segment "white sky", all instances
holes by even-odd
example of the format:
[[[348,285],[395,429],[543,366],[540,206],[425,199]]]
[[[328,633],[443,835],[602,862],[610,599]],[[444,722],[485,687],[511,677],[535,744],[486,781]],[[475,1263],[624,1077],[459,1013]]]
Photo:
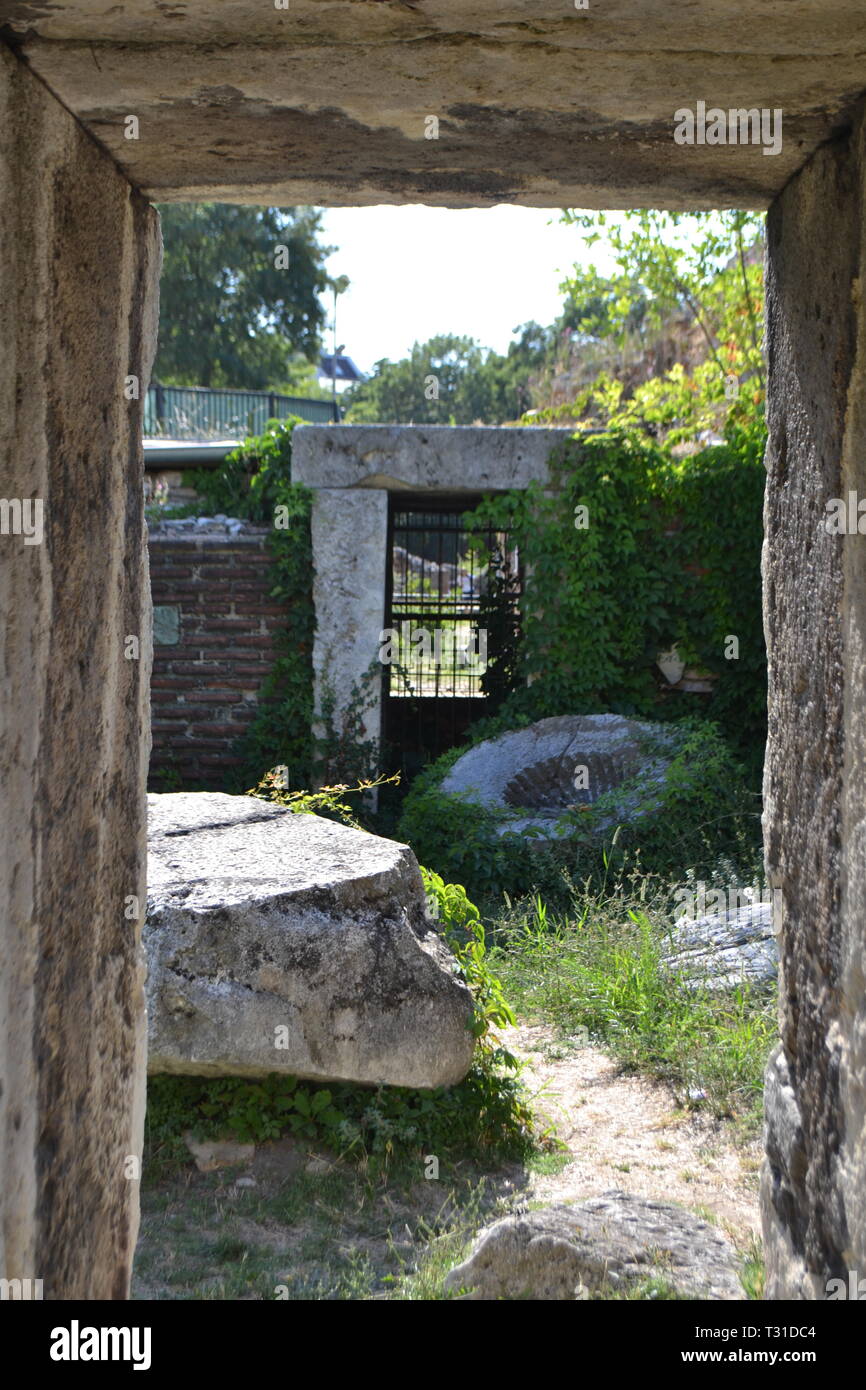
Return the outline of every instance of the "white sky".
[[[331,276],[347,275],[352,283],[338,301],[337,338],[362,371],[368,372],[380,357],[396,360],[406,355],[414,341],[424,342],[439,332],[473,336],[484,346],[504,352],[516,326],[532,319],[546,326],[558,316],[562,301],[558,286],[573,265],[586,256],[580,230],[561,225],[557,209],[530,209],[501,204],[491,209],[453,210],[418,206],[324,209],[322,242],[340,247],[326,263]],[[328,325],[324,351],[330,351],[333,296],[326,296]],[[599,270],[611,270],[611,262],[598,255]]]

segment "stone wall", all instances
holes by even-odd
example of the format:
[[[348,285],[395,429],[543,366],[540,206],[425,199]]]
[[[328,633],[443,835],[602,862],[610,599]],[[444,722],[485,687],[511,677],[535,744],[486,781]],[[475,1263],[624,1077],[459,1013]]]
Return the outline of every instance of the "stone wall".
[[[241,763],[234,746],[256,714],[259,692],[274,663],[275,638],[285,621],[283,608],[268,597],[270,557],[265,545],[270,529],[233,521],[226,524],[203,518],[152,527],[149,538],[151,588],[154,611],[154,653],[151,685],[153,750],[151,760],[151,786],[156,790],[170,789],[176,784],[216,790],[225,786],[225,775]]]
[[[769,400],[764,564],[765,618],[770,674],[770,724],[765,777],[765,829],[768,882],[782,891],[780,1006],[781,1044],[768,1068],[766,1094],[767,1133],[762,1198],[769,1298],[825,1298],[828,1280],[866,1269],[866,881],[864,652],[866,643],[866,536],[828,534],[826,505],[831,498],[866,497],[866,326],[862,290],[866,282],[866,156],[862,113],[849,137],[823,148],[791,183],[769,212],[767,265]]]
[[[0,1196],[0,1277],[43,1279],[45,1298],[125,1298],[138,1221],[138,1185],[128,1158],[140,1156],[143,1124],[145,1022],[140,932],[145,900],[145,784],[148,748],[149,604],[142,500],[141,403],[155,345],[160,248],[157,217],[98,145],[22,63],[0,43],[0,477],[3,498],[42,504],[41,544],[5,528],[0,536]],[[125,397],[128,377],[139,379],[139,399]]]

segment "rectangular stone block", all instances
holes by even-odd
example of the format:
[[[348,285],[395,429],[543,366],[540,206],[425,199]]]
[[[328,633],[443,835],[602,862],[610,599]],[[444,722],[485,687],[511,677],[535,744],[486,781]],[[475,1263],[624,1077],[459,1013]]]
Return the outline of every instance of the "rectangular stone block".
[[[104,152],[22,62],[0,43],[0,471],[4,493],[44,502],[44,543],[23,547],[16,537],[0,537],[0,631],[5,632],[0,700],[0,1052],[0,1276],[43,1279],[45,1299],[114,1299],[126,1297],[138,1222],[138,1182],[129,1179],[129,1156],[141,1157],[146,1045],[140,925],[145,903],[145,783],[149,743],[150,612],[143,509],[142,407],[155,344],[160,244],[157,216]],[[123,387],[131,375],[139,382],[139,399],[127,399]]]

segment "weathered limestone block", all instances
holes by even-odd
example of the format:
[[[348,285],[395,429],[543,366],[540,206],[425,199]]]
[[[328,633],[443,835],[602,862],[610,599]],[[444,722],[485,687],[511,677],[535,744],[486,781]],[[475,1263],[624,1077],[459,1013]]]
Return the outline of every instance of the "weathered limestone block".
[[[314,646],[315,706],[319,715],[333,698],[335,705],[333,721],[338,731],[351,703],[355,687],[367,703],[363,713],[361,738],[375,743],[380,737],[379,685],[382,668],[378,663],[381,632],[384,622],[388,503],[386,491],[330,489],[315,492],[311,522],[311,534],[315,572],[313,595],[316,618],[316,634]],[[324,725],[317,726],[318,734],[324,735]]]
[[[505,7],[494,0],[436,0],[435,4],[358,3],[354,0],[270,0],[187,0],[167,8],[164,0],[145,0],[133,6],[98,0],[4,0],[0,12],[29,62],[152,197],[280,204],[420,203],[467,207],[503,203],[583,208],[763,206],[846,117],[863,85],[864,17],[858,0],[786,0],[758,5],[742,0],[706,0],[683,7],[668,0],[587,0],[586,6],[547,0]],[[702,93],[729,108],[784,110],[784,140],[772,158],[749,144],[674,146],[672,114]],[[125,140],[123,118],[131,111],[140,115],[142,138]],[[440,127],[429,133],[426,113],[436,113]]]
[[[718,914],[709,914],[694,918],[680,917],[672,924],[669,941],[663,953],[663,967],[687,986],[715,990],[733,989],[744,982],[758,987],[772,985],[777,978],[778,955],[771,903],[755,903]]]
[[[153,1072],[249,1076],[284,1073],[317,1080],[341,1080],[427,1088],[459,1082],[468,1071],[473,1053],[471,993],[455,973],[456,963],[427,915],[423,882],[412,852],[405,845],[254,799],[208,792],[150,796],[148,911],[144,937],[148,961],[149,1069]]]
[[[829,533],[827,502],[866,494],[866,315],[862,298],[866,276],[866,156],[862,113],[849,136],[820,150],[769,211],[767,269],[769,393],[764,565],[765,624],[770,664],[770,723],[765,778],[765,835],[768,883],[781,890],[784,908],[780,947],[780,1046],[766,1077],[766,1158],[761,1183],[769,1298],[825,1297],[828,1280],[866,1269],[866,708],[866,535]]]
[[[737,1300],[746,1297],[738,1276],[738,1261],[731,1243],[707,1222],[672,1204],[647,1200],[616,1190],[574,1206],[559,1205],[505,1218],[480,1232],[467,1259],[448,1274],[444,1286],[452,1291],[468,1290],[464,1297],[478,1301],[531,1299],[549,1301],[565,1301],[590,1297],[605,1289],[623,1291],[638,1282],[656,1278],[670,1284],[682,1297],[709,1300]]]
[[[115,165],[19,60],[0,44],[0,495],[42,505],[43,538],[30,545],[22,534],[0,533],[0,1201],[0,1275],[42,1278],[46,1298],[121,1298],[126,1296],[138,1221],[138,1184],[128,1178],[127,1155],[140,1155],[143,1126],[145,1021],[139,913],[145,902],[145,782],[148,751],[149,601],[142,503],[141,411],[155,345],[159,236],[157,216],[121,175]],[[139,400],[125,398],[126,377],[140,380]]]
[[[354,488],[477,493],[526,486],[531,481],[546,481],[549,475],[548,460],[552,449],[574,435],[573,429],[526,427],[367,425],[300,425],[293,439],[292,478],[316,488]]]

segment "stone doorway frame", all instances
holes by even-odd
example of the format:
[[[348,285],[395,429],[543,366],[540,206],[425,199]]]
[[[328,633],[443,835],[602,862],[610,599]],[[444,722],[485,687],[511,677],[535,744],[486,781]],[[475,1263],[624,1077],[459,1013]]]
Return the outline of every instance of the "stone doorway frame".
[[[598,107],[576,107],[570,66],[519,31],[497,55],[488,42],[460,42],[458,66],[428,60],[436,45],[393,34],[388,72],[404,83],[383,123],[378,39],[359,45],[358,16],[351,12],[350,59],[316,50],[303,96],[286,101],[283,55],[268,43],[255,50],[275,75],[249,97],[223,84],[239,65],[229,42],[194,43],[175,52],[170,80],[164,15],[152,14],[147,34],[162,45],[155,63],[137,10],[114,6],[120,42],[110,61],[97,64],[88,35],[111,49],[104,15],[72,42],[64,31],[72,6],[18,6],[0,44],[0,442],[6,499],[45,502],[46,543],[27,546],[19,533],[2,534],[0,658],[3,704],[0,714],[0,958],[0,1156],[0,1263],[5,1278],[52,1276],[56,1298],[125,1298],[137,1228],[138,1186],[124,1177],[124,1157],[141,1153],[145,1076],[140,937],[145,898],[145,797],[151,633],[143,520],[141,414],[156,338],[160,230],[146,195],[265,202],[373,201],[684,208],[770,205],[767,244],[768,443],[764,585],[771,724],[765,780],[767,882],[781,893],[781,1043],[766,1080],[768,1135],[762,1200],[770,1298],[824,1298],[827,1278],[866,1269],[866,796],[866,555],[861,532],[827,533],[826,500],[866,495],[866,83],[856,42],[846,54],[814,5],[797,5],[800,39],[775,62],[775,16],[756,28],[733,2],[700,61],[692,48],[674,81],[658,55],[679,51],[682,16],[671,4],[629,18],[640,44],[579,59],[597,83]],[[715,86],[723,76],[750,105],[757,86],[776,80],[772,105],[795,103],[780,160],[763,160],[758,149],[675,148],[670,113],[701,74]],[[362,512],[368,494],[401,479],[401,466],[381,450],[348,480],[319,478]],[[178,139],[125,140],[130,64],[145,109],[177,120]],[[540,102],[518,114],[493,69],[499,56],[532,70]],[[342,118],[322,160],[321,63],[328,65]],[[422,113],[447,110],[442,165],[430,166]],[[375,8],[390,24],[427,24],[410,6]],[[215,120],[241,144],[232,158],[211,148]],[[346,102],[342,72],[371,84]],[[308,144],[284,138],[287,114],[306,131]],[[623,68],[623,87],[610,84],[611,64]],[[636,120],[622,118],[625,89]],[[408,51],[422,67],[401,72]],[[748,53],[731,40],[748,30]],[[334,173],[333,150],[350,150]],[[560,115],[549,113],[551,78]],[[382,160],[384,131],[396,132]]]
[[[292,479],[313,489],[312,534],[316,628],[313,656],[317,734],[325,734],[320,715],[329,694],[335,699],[334,721],[347,714],[353,688],[363,688],[379,649],[379,635],[385,625],[389,494],[439,494],[449,498],[499,492],[550,480],[548,462],[552,449],[574,434],[573,428],[449,426],[298,425],[293,433]],[[371,690],[363,718],[363,740],[380,740],[382,724],[381,683]]]

